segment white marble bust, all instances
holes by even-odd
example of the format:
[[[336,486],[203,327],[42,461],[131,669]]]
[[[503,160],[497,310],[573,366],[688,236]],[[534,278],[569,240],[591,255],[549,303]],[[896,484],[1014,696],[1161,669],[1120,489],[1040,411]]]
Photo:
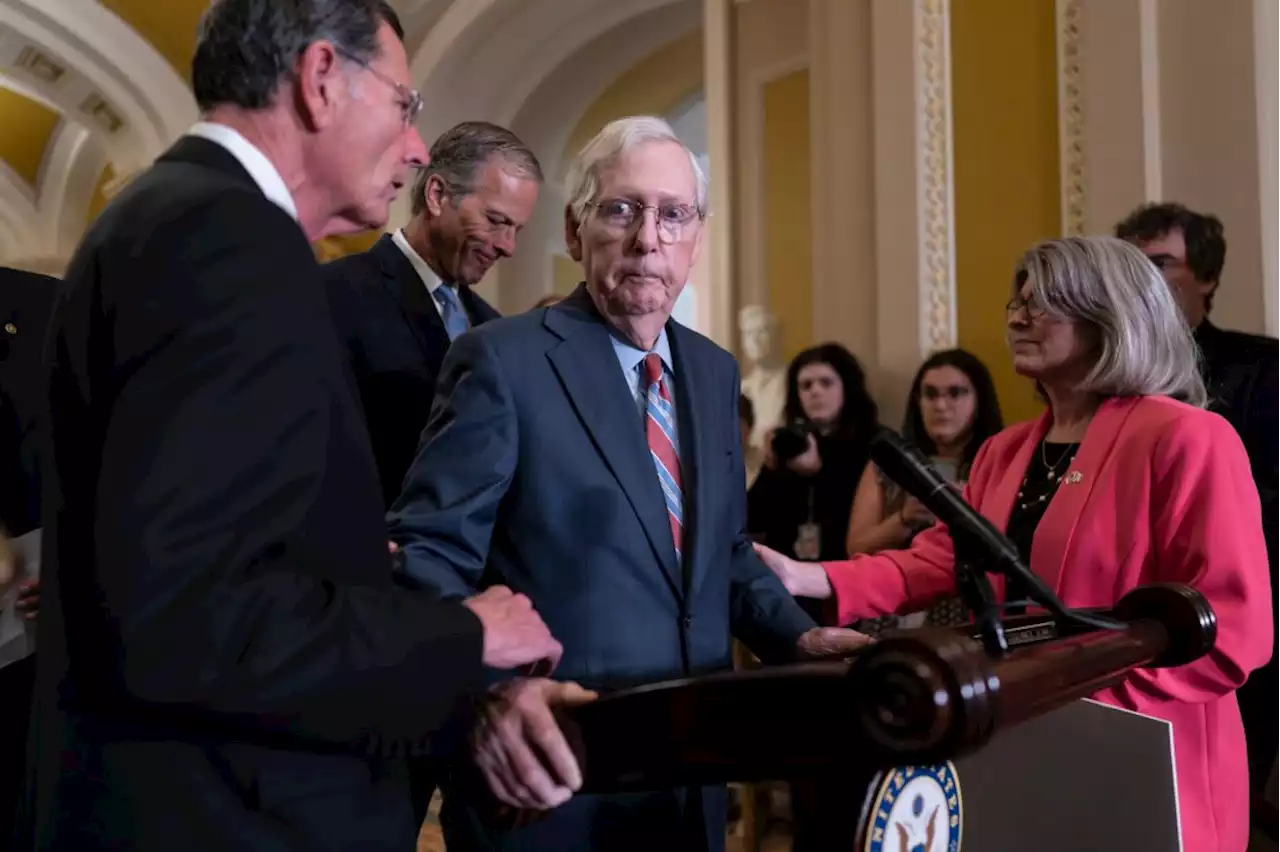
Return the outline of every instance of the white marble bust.
[[[752,435],[752,447],[758,450],[762,448],[766,434],[781,423],[786,401],[786,370],[777,357],[778,325],[775,317],[760,305],[749,305],[742,308],[739,314],[739,328],[743,357],[742,391],[753,403],[756,420]]]

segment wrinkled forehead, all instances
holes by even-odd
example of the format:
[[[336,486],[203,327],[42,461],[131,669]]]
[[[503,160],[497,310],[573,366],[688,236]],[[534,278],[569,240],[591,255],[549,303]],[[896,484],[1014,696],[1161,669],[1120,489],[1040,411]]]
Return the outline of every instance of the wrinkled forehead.
[[[676,203],[691,204],[696,201],[696,179],[688,152],[679,142],[655,140],[642,143],[623,153],[601,168],[598,176],[601,196],[636,199],[648,203]]]

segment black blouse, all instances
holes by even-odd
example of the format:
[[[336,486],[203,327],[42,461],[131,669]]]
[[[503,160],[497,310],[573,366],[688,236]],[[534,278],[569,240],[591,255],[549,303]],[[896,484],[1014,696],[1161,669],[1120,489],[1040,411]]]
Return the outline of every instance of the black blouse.
[[[1006,527],[1006,534],[1017,548],[1024,564],[1030,567],[1034,534],[1062,479],[1069,469],[1079,447],[1078,443],[1057,443],[1042,440],[1032,457],[1017,496]],[[1005,600],[1010,602],[1027,598],[1027,591],[1021,583],[1007,582]],[[1010,608],[1008,614],[1015,614],[1022,608]]]

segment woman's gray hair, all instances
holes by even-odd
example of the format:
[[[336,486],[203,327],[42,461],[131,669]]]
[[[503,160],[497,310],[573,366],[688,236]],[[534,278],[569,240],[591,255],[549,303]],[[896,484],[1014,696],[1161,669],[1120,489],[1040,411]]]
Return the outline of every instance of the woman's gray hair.
[[[608,124],[580,150],[570,166],[565,185],[565,193],[574,218],[580,225],[584,222],[588,206],[598,200],[600,172],[630,150],[650,142],[673,142],[680,145],[687,153],[696,181],[695,205],[700,215],[705,216],[707,211],[708,179],[693,153],[676,135],[670,124],[661,118],[650,116],[634,116],[616,120]]]
[[[1203,408],[1208,398],[1199,368],[1199,353],[1193,335],[1167,284],[1153,263],[1133,244],[1108,236],[1087,236],[1044,241],[1029,249],[1016,267],[1015,293],[1029,281],[1033,298],[1048,314],[1092,328],[1097,338],[1097,361],[1079,389],[1106,396],[1164,395]]]

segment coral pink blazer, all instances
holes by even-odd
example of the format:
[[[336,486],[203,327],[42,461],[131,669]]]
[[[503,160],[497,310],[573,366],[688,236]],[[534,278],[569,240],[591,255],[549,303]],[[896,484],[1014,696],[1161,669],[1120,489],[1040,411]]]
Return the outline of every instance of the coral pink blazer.
[[[1243,852],[1248,842],[1249,793],[1243,728],[1234,693],[1250,672],[1269,659],[1273,641],[1272,598],[1259,501],[1245,451],[1233,428],[1220,416],[1161,397],[1110,399],[1097,411],[1070,469],[1083,478],[1061,484],[1034,535],[1030,565],[1069,607],[1108,607],[1133,587],[1158,580],[1192,584],[1208,599],[1218,618],[1218,640],[1208,656],[1179,669],[1135,671],[1124,683],[1094,695],[1100,701],[1171,721],[1184,852]],[[909,549],[825,564],[842,625],[859,618],[918,609],[954,590],[953,555],[946,528],[940,524],[916,537]],[[987,441],[976,457],[965,493],[967,501],[1004,530],[1023,476],[1050,422],[1048,415],[1007,429]],[[1003,580],[992,576],[998,594],[1003,594]]]

